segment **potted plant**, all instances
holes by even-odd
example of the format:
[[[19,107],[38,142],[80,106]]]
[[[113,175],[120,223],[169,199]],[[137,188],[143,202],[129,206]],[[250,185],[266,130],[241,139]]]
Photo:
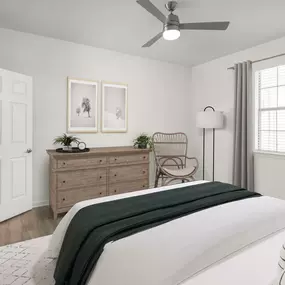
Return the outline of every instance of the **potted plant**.
[[[140,149],[152,148],[152,138],[146,134],[143,133],[140,135],[135,139],[134,140],[134,147],[136,147]]]
[[[60,144],[64,147],[62,149],[65,151],[71,151],[72,149],[72,143],[78,143],[79,141],[79,139],[77,137],[73,136],[68,136],[68,135],[64,133],[62,136],[58,136],[58,137],[54,139],[54,144]]]

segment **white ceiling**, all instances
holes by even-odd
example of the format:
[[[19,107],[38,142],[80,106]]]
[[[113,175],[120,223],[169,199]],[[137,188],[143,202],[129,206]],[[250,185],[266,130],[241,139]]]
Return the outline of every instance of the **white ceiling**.
[[[176,13],[182,22],[217,21],[231,21],[230,28],[226,32],[214,31],[182,31],[181,36],[178,40],[171,42],[162,39],[150,48],[140,48],[144,43],[161,31],[162,25],[159,21],[137,4],[135,0],[4,0],[0,0],[0,27],[11,29],[69,41],[113,50],[125,53],[191,66],[195,65],[284,36],[285,36],[285,0],[179,0],[184,8],[177,9]],[[157,7],[167,14],[164,5],[167,0],[152,0]]]

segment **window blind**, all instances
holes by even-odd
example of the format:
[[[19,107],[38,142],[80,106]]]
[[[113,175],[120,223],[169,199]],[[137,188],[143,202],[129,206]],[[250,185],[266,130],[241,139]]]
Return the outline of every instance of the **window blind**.
[[[256,78],[257,110],[257,145],[259,150],[275,152],[285,152],[285,65],[258,71]]]

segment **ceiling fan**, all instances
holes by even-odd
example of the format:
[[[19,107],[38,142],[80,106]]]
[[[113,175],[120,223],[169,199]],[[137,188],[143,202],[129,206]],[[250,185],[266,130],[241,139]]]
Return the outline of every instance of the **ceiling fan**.
[[[177,1],[169,1],[165,6],[170,13],[167,17],[157,8],[148,0],[137,0],[136,2],[140,5],[160,21],[163,23],[163,31],[158,34],[141,47],[150,47],[162,37],[166,40],[177,40],[180,36],[180,30],[226,30],[231,22],[211,22],[189,23],[180,23],[178,16],[173,14],[177,6]]]

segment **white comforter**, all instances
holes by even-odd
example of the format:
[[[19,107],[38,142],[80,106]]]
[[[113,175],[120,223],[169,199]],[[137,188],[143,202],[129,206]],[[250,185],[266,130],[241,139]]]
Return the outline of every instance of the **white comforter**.
[[[131,236],[106,245],[102,254],[89,280],[89,285],[171,285],[181,284],[195,274],[218,261],[252,243],[280,230],[285,228],[285,202],[274,198],[264,197],[257,197],[238,201],[207,209]],[[61,222],[53,235],[50,246],[54,257],[58,256],[64,235],[71,219],[79,209],[88,205],[133,196],[172,189],[173,185],[160,188],[81,202],[74,206]],[[203,182],[194,182],[180,185],[180,187]]]

